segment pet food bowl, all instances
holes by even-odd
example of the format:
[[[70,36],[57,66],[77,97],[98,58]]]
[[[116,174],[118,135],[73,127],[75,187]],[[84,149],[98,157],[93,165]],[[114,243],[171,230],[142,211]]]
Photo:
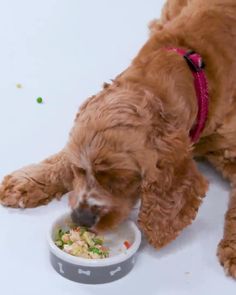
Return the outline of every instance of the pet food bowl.
[[[105,241],[105,246],[109,247],[110,251],[110,255],[108,258],[98,259],[91,259],[76,257],[66,253],[56,246],[54,242],[58,229],[68,230],[71,227],[72,223],[69,213],[57,218],[52,225],[48,235],[48,240],[50,252],[50,260],[53,267],[60,275],[68,279],[79,283],[90,284],[99,284],[108,283],[120,279],[129,273],[132,269],[136,261],[136,254],[141,242],[141,234],[135,223],[129,220],[123,223],[117,228],[114,231],[103,234]],[[127,250],[124,246],[124,241],[130,241],[131,246]]]

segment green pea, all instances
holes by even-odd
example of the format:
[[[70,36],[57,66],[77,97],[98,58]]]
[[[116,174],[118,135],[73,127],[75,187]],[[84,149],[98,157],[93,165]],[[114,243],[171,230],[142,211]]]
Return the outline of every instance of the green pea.
[[[42,97],[38,97],[37,100],[38,103],[41,104],[43,103],[43,101]]]

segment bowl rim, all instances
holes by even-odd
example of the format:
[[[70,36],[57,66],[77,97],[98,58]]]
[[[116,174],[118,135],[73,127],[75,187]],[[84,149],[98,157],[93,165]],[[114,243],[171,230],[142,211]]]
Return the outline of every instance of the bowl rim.
[[[123,224],[130,225],[134,233],[134,242],[128,250],[112,257],[101,259],[90,259],[74,256],[67,253],[58,248],[55,244],[51,236],[52,236],[53,229],[61,219],[68,217],[70,213],[65,213],[65,214],[58,216],[51,225],[50,229],[47,234],[47,239],[50,251],[56,256],[62,260],[66,262],[74,264],[79,266],[94,267],[101,267],[108,266],[120,263],[127,260],[135,254],[138,250],[141,243],[141,233],[140,231],[134,222],[130,220],[126,220]]]

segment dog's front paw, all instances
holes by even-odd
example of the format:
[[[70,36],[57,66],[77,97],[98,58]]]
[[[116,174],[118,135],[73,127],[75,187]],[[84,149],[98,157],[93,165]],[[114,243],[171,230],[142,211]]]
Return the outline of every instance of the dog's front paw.
[[[44,189],[44,185],[39,183],[36,181],[26,176],[22,170],[19,170],[10,175],[6,176],[0,186],[0,202],[2,205],[11,207],[18,208],[34,207],[40,204],[45,204],[49,202],[49,196],[45,193]]]
[[[218,248],[217,255],[221,264],[224,268],[225,271],[227,275],[232,276],[235,280],[236,278],[236,240],[226,240],[224,239],[219,243]]]

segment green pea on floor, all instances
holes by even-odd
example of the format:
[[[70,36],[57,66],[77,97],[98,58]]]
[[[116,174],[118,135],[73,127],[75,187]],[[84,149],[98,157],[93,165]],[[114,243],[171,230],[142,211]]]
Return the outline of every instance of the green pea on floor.
[[[39,97],[36,99],[37,103],[42,104],[43,102],[43,101],[42,97]]]

